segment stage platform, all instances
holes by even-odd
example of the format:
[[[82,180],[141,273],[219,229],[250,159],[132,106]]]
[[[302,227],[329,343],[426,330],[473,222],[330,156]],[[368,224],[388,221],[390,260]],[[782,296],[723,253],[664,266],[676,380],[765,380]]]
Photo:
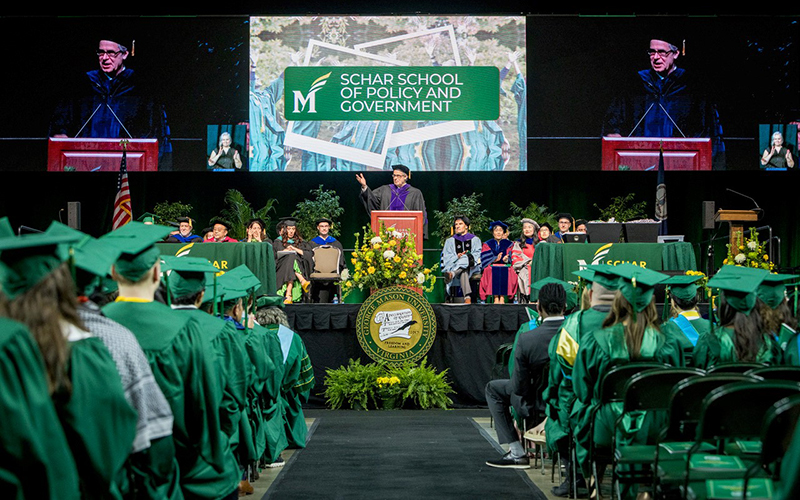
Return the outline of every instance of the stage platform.
[[[439,370],[448,369],[448,377],[455,392],[451,397],[456,408],[482,407],[486,405],[484,393],[485,385],[492,377],[496,351],[503,344],[513,342],[514,336],[520,325],[529,321],[526,304],[431,304],[437,319],[436,339],[426,357],[428,364]],[[317,408],[326,407],[323,395],[326,370],[344,366],[352,359],[359,359],[365,364],[373,361],[363,352],[355,333],[356,317],[362,304],[292,304],[285,308],[291,328],[300,335],[304,342],[313,365],[316,382],[307,406]],[[701,306],[701,313],[705,314],[706,308]],[[663,305],[658,304],[659,315]]]

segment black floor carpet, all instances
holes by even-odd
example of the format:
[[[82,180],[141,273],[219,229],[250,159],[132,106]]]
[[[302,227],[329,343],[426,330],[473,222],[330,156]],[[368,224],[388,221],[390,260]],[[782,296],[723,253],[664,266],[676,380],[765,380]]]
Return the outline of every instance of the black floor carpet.
[[[522,471],[497,469],[486,466],[485,460],[500,456],[499,448],[488,441],[477,424],[465,412],[428,410],[424,411],[323,411],[314,413],[315,420],[306,449],[296,451],[263,498],[268,499],[318,498],[329,499],[430,499],[546,498]]]

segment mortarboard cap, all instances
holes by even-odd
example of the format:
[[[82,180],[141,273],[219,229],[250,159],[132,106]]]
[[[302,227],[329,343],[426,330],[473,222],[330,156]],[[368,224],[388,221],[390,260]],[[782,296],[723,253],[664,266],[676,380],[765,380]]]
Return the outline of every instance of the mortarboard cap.
[[[592,271],[591,281],[600,285],[610,291],[614,291],[618,289],[620,284],[619,281],[619,275],[613,272],[614,266],[607,264],[594,264],[587,267],[588,270]]]
[[[636,312],[642,312],[653,300],[656,285],[668,279],[668,276],[662,273],[627,263],[615,266],[611,266],[611,271],[620,277],[618,292],[630,303]]]
[[[773,309],[777,308],[786,297],[786,285],[784,281],[798,278],[800,275],[790,274],[768,274],[761,283],[758,288],[757,293],[758,298],[762,300],[766,305]]]
[[[151,212],[146,212],[139,217],[136,221],[148,224],[155,224],[160,223],[161,218]]]
[[[283,217],[279,219],[278,227],[283,226],[288,227],[297,225],[297,219],[294,217],[288,216],[290,217]]]
[[[765,270],[732,265],[725,265],[706,283],[710,287],[719,289],[729,305],[739,312],[749,315],[756,303],[758,287],[770,272]]]
[[[145,224],[140,222],[132,221],[119,228],[104,235],[98,239],[111,245],[122,251],[114,266],[117,273],[121,276],[133,282],[139,281],[144,274],[160,260],[160,251],[155,247],[155,243],[162,241],[173,230],[169,227],[155,224]]]
[[[58,249],[59,245],[76,243],[80,238],[75,235],[61,234],[54,234],[46,232],[20,236],[8,236],[0,239],[0,286],[8,298],[12,300],[27,291],[56,269],[65,261]]]
[[[274,295],[265,295],[257,299],[257,308],[268,307],[274,307],[285,308],[285,298],[280,296]]]
[[[315,220],[315,225],[319,225],[321,223],[325,222],[329,224],[330,225],[334,224],[333,223],[331,219],[323,217],[322,217]]]
[[[690,301],[696,299],[698,290],[697,282],[703,279],[705,276],[697,275],[691,275],[686,274],[671,276],[666,280],[663,283],[668,286],[671,295],[683,301]]]
[[[120,256],[122,250],[112,245],[54,220],[45,232],[49,234],[72,235],[79,239],[73,244],[60,244],[57,249],[62,260],[68,259],[71,248],[73,254],[75,267],[84,271],[94,276],[105,277],[109,275],[112,266]]]
[[[506,230],[508,229],[508,225],[505,222],[497,220],[496,221],[492,221],[489,225],[489,229],[490,231],[494,229],[494,227],[499,226]]]
[[[225,226],[228,231],[232,228],[232,224],[227,220],[221,217],[213,217],[209,223],[212,228],[216,225],[219,224]]]
[[[399,164],[397,165],[393,165],[392,168],[393,171],[400,171],[410,178],[411,174],[410,170],[408,167],[404,165]]]
[[[204,289],[207,282],[207,273],[215,273],[219,271],[208,259],[201,257],[194,257],[186,256],[182,257],[168,256],[163,256],[162,273],[166,273],[170,292],[173,297],[183,297],[192,295]]]
[[[0,220],[0,237],[16,236],[15,234],[8,218],[9,217],[2,217]]]

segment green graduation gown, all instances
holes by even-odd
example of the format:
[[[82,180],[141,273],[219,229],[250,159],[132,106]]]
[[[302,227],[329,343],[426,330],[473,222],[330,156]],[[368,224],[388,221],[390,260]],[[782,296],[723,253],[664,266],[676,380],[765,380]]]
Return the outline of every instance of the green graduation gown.
[[[0,457],[0,497],[11,500],[22,500],[32,498],[43,498],[71,500],[80,498],[77,468],[48,390],[41,354],[30,333],[24,325],[5,318],[0,318],[0,411],[0,448],[4,451]]]
[[[794,330],[785,324],[783,324],[779,334],[779,339],[780,345],[783,351],[783,365],[800,366],[800,336],[797,331]]]
[[[313,369],[307,352],[303,342],[299,335],[283,325],[276,325],[269,327],[277,332],[284,358],[284,366],[285,370],[281,388],[281,402],[284,409],[285,426],[289,447],[304,448],[307,436],[307,428],[302,408],[302,403],[306,402],[315,383]]]
[[[266,443],[263,458],[269,463],[275,462],[288,445],[287,434],[284,428],[284,408],[281,402],[281,389],[285,374],[285,367],[283,363],[283,356],[280,342],[275,332],[256,323],[253,330],[254,334],[263,337],[263,346],[269,368],[269,375],[262,390],[261,403],[261,413],[264,426],[264,436]]]
[[[700,336],[694,349],[692,362],[693,366],[706,370],[718,364],[739,362],[734,345],[734,329],[729,327],[717,327],[714,331]],[[771,365],[780,363],[782,358],[780,346],[772,335],[763,334],[764,343],[756,357],[756,362],[761,362]]]
[[[548,417],[545,427],[547,444],[552,453],[557,451],[557,443],[568,436],[574,429],[574,423],[570,417],[575,400],[572,379],[572,373],[576,355],[583,338],[592,332],[601,328],[602,324],[610,309],[608,305],[575,312],[566,317],[559,332],[551,341],[549,346],[550,364],[550,370],[547,387],[543,396],[547,406],[546,410]]]
[[[227,438],[221,431],[218,405],[221,400],[218,374],[213,359],[208,359],[208,347],[201,328],[197,321],[158,302],[127,301],[119,298],[118,301],[104,306],[102,310],[105,315],[130,329],[138,339],[159,384],[172,409],[174,418],[173,435],[179,477],[180,491],[185,498],[221,498],[234,492],[240,480],[240,472]],[[169,495],[165,490],[154,494],[161,499]]]
[[[603,375],[614,366],[632,361],[625,341],[623,324],[618,324],[596,331],[590,335],[584,336],[577,354],[573,371],[573,386],[577,400],[573,408],[573,416],[575,420],[576,451],[579,464],[585,477],[590,477],[592,472],[588,457],[590,442],[594,440],[595,447],[611,447],[612,437],[616,433],[618,443],[641,442],[650,432],[645,414],[630,415],[623,423],[624,432],[615,432],[615,421],[621,413],[622,403],[614,403],[599,407],[599,396]],[[674,337],[668,337],[655,328],[649,328],[645,330],[638,360],[644,359],[667,363],[673,366],[683,366],[683,354],[679,344]],[[596,408],[594,436],[591,435],[591,413]]]
[[[686,357],[691,357],[695,344],[701,335],[710,332],[710,321],[701,317],[699,314],[693,311],[680,314],[681,317],[672,318],[661,325],[661,329],[664,334],[668,336],[674,336],[681,346]]]
[[[70,392],[58,391],[53,395],[56,408],[78,468],[82,498],[87,499],[123,498],[129,487],[125,464],[131,452],[136,432],[137,414],[125,397],[120,377],[113,358],[101,340],[76,328],[70,336],[69,378],[72,385]]]
[[[240,441],[240,420],[246,408],[246,395],[251,373],[248,366],[249,361],[245,349],[245,337],[238,332],[234,324],[193,307],[187,308],[176,307],[175,311],[193,318],[199,323],[203,337],[209,349],[206,356],[214,360],[219,386],[222,390],[218,395],[222,399],[218,402],[221,430],[228,437],[229,445],[235,456],[241,456],[238,449]],[[244,464],[237,460],[241,469]]]

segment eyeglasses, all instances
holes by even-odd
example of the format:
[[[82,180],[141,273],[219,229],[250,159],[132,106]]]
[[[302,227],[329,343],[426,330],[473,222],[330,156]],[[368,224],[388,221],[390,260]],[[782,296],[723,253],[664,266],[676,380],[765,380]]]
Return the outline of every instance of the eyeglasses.
[[[671,50],[662,50],[648,49],[647,53],[651,57],[655,57],[653,56],[657,55],[661,57],[664,58],[673,53],[677,51]]]
[[[392,177],[395,178],[406,178],[407,176],[403,174],[392,174]]]
[[[101,58],[105,55],[106,55],[110,58],[112,58],[116,57],[122,53],[124,51],[99,50],[99,48],[96,52],[97,56]]]

